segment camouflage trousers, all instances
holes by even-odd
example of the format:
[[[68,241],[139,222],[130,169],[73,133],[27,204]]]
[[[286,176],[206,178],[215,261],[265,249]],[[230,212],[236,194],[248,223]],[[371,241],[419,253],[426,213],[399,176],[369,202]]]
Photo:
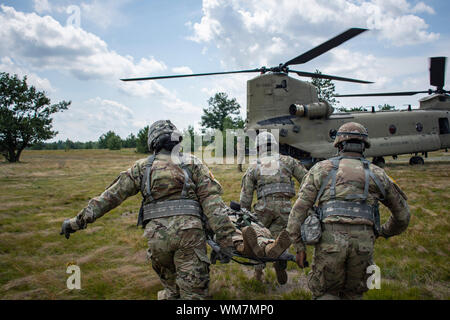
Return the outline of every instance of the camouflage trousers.
[[[366,273],[368,266],[372,264],[374,243],[375,237],[372,227],[367,225],[359,225],[332,223],[324,223],[321,240],[315,247],[312,268],[308,276],[308,285],[315,299],[323,298],[328,299],[334,298],[343,299],[361,299],[363,293],[368,290],[367,284],[367,280],[370,275]]]
[[[158,275],[164,287],[164,297],[167,299],[204,299],[208,296],[209,276],[209,268],[210,262],[206,252],[206,237],[200,219],[190,216],[173,216],[175,217],[161,218],[152,220],[148,223],[144,234],[148,239],[148,254],[154,270]]]
[[[289,216],[292,206],[290,199],[286,197],[282,197],[273,195],[269,195],[259,199],[257,203],[253,206],[254,212],[263,225],[270,230],[273,237],[277,237],[281,231],[282,231],[286,228]]]
[[[275,241],[272,237],[270,230],[252,222],[251,226],[255,231],[257,235],[257,239],[258,243],[261,247],[265,248],[266,245]],[[242,233],[240,229],[238,229],[237,223],[237,219],[235,215],[229,215],[229,217],[231,221],[236,228],[235,232],[232,235],[232,240],[234,245],[236,246],[239,242],[243,242],[243,237]]]

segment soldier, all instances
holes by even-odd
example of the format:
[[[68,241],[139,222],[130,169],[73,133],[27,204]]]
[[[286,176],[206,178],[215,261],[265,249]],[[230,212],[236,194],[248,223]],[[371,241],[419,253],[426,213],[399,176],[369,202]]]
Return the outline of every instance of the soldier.
[[[254,191],[257,190],[257,202],[253,208],[256,215],[263,225],[270,230],[273,236],[278,236],[286,227],[291,207],[291,198],[296,195],[292,176],[300,183],[307,171],[300,162],[289,156],[281,155],[277,152],[278,148],[278,144],[274,136],[268,132],[261,132],[257,137],[255,144],[258,154],[258,158],[256,164],[251,164],[243,177],[240,198],[241,207],[250,211],[253,198]],[[278,275],[282,275],[284,266],[276,262],[274,266]],[[262,268],[255,268],[255,275],[258,280],[262,279]]]
[[[361,124],[349,122],[339,128],[333,145],[340,150],[337,157],[322,161],[313,166],[303,180],[298,198],[294,205],[290,215],[287,230],[297,253],[296,259],[299,266],[303,269],[306,259],[305,243],[302,239],[307,239],[313,228],[307,229],[306,224],[300,228],[309,214],[317,212],[321,225],[322,234],[319,242],[315,245],[314,262],[308,277],[308,285],[315,299],[361,299],[363,294],[367,289],[367,267],[372,264],[374,241],[379,236],[386,238],[402,233],[408,227],[410,215],[406,196],[395,182],[380,168],[366,160],[363,155],[365,148],[369,148],[370,144],[367,131]],[[388,207],[392,214],[388,221],[380,227],[378,200]],[[311,210],[316,203],[316,210]]]
[[[149,129],[148,140],[149,151],[153,153],[149,158],[138,160],[131,168],[121,173],[105,191],[98,197],[91,199],[86,207],[74,218],[64,221],[61,233],[69,239],[70,233],[86,228],[88,223],[92,223],[106,213],[119,205],[127,198],[141,192],[143,199],[138,221],[145,229],[144,236],[148,237],[148,254],[153,268],[158,275],[164,287],[163,291],[158,293],[158,298],[175,299],[205,299],[208,293],[210,261],[206,254],[206,238],[201,217],[206,217],[207,223],[215,234],[216,240],[224,252],[230,253],[234,250],[232,236],[236,230],[227,215],[227,208],[221,198],[222,188],[206,166],[199,159],[192,155],[182,155],[176,151],[181,140],[181,135],[175,126],[168,120],[160,120],[152,124]],[[240,250],[246,249],[241,246]]]

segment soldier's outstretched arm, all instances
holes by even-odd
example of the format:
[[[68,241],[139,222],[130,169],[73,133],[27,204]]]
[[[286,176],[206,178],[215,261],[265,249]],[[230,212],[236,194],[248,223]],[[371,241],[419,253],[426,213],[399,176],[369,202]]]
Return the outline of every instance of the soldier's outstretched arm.
[[[392,214],[389,218],[387,222],[382,225],[381,228],[380,236],[387,238],[397,235],[405,231],[409,224],[410,218],[410,214],[409,207],[407,203],[407,197],[397,184],[392,180],[385,174],[384,181],[386,193],[386,198],[381,202],[387,207],[388,207]]]
[[[196,193],[203,210],[203,212],[208,220],[208,223],[214,233],[215,233],[217,242],[224,248],[233,246],[232,238],[235,228],[231,222],[227,214],[227,207],[223,202],[221,196],[222,192],[222,188],[219,182],[214,177],[206,165],[196,158],[194,161],[192,176],[193,174],[193,180],[196,186]]]
[[[249,167],[243,177],[242,180],[241,186],[240,201],[241,208],[246,209],[250,211],[253,198],[254,191],[256,188],[256,182],[253,176],[253,168]]]
[[[290,213],[286,230],[288,231],[292,244],[297,252],[301,252],[306,250],[305,244],[303,242],[301,238],[301,233],[300,228],[302,224],[308,215],[308,211],[312,208],[319,189],[317,186],[314,178],[313,169],[310,170],[304,177],[302,181],[298,197]]]
[[[292,165],[292,172],[295,179],[301,184],[304,177],[307,173],[308,171],[299,160],[292,158],[291,157]]]
[[[100,196],[92,198],[88,203],[88,205],[79,212],[76,217],[64,221],[63,223],[62,230],[60,234],[64,234],[68,240],[70,234],[78,230],[86,228],[88,223],[92,223],[99,218],[122,203],[125,199],[138,193],[140,188],[139,168],[139,164],[137,162],[133,167],[121,173]]]

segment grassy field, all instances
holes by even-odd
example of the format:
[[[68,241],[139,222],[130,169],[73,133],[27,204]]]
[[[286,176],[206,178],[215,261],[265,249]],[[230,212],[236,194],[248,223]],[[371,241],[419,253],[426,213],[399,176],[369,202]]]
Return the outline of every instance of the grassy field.
[[[163,288],[146,258],[146,242],[136,224],[137,214],[141,200],[139,195],[128,200],[84,230],[76,233],[68,240],[59,235],[61,223],[66,218],[72,217],[85,206],[90,198],[101,193],[118,174],[144,155],[126,149],[118,151],[96,150],[45,151],[25,151],[19,164],[0,163],[0,299],[156,299],[156,293]],[[423,166],[412,167],[404,163],[405,157],[388,162],[386,170],[399,184],[408,195],[412,216],[408,230],[400,236],[387,240],[381,239],[376,242],[375,261],[381,269],[382,282],[380,290],[371,290],[365,294],[365,299],[450,299],[450,270],[449,263],[450,163],[448,153],[438,152],[429,155],[433,157],[444,157],[444,161],[436,162],[431,160]],[[309,270],[299,270],[294,263],[289,263],[289,281],[284,287],[277,284],[273,267],[267,269],[263,283],[253,280],[251,268],[231,263],[226,265],[215,265],[211,267],[210,295],[212,299],[310,299],[310,294],[306,287],[305,275]],[[221,183],[225,192],[223,197],[225,202],[239,199],[241,173],[232,165],[211,166],[212,172]],[[66,285],[66,268],[71,262],[81,267],[81,290],[67,290]],[[387,220],[388,211],[383,207],[382,220]],[[310,260],[313,252],[309,247],[308,255]]]

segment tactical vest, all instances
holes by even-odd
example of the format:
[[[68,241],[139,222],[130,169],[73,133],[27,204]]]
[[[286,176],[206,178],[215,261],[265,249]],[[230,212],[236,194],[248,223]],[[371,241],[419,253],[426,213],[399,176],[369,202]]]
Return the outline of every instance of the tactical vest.
[[[317,204],[331,178],[330,195],[330,200],[315,208],[321,222],[322,221],[329,216],[337,216],[357,218],[363,218],[372,221],[374,225],[375,232],[379,234],[380,228],[380,217],[379,213],[378,202],[374,205],[369,205],[367,202],[370,179],[372,179],[382,194],[382,201],[385,197],[385,190],[379,179],[374,174],[370,169],[370,162],[364,158],[348,157],[340,156],[329,159],[332,163],[333,167],[323,182],[315,201]],[[336,200],[336,176],[340,162],[343,158],[352,159],[357,159],[361,161],[363,165],[365,176],[365,182],[363,194],[358,194],[346,195],[346,201]]]
[[[182,161],[181,162],[180,166],[184,174],[184,182],[181,194],[181,199],[157,201],[153,198],[151,191],[151,169],[156,156],[153,155],[148,158],[145,168],[144,174],[141,180],[141,191],[143,198],[139,214],[137,226],[142,225],[144,229],[145,226],[151,219],[162,218],[180,215],[189,215],[203,218],[202,209],[198,201],[188,198],[188,190],[193,187],[192,177],[186,163]]]
[[[294,183],[291,178],[292,174],[291,170],[278,158],[279,163],[278,174],[274,175],[279,177],[281,181],[286,181],[284,182],[270,183],[266,183],[264,178],[257,179],[257,199],[264,198],[265,201],[266,196],[278,193],[287,193],[291,197],[295,196],[295,190]],[[262,175],[261,162],[259,158],[257,160],[257,173],[259,173],[260,177],[265,177]],[[287,176],[282,169],[284,168],[290,173]]]

